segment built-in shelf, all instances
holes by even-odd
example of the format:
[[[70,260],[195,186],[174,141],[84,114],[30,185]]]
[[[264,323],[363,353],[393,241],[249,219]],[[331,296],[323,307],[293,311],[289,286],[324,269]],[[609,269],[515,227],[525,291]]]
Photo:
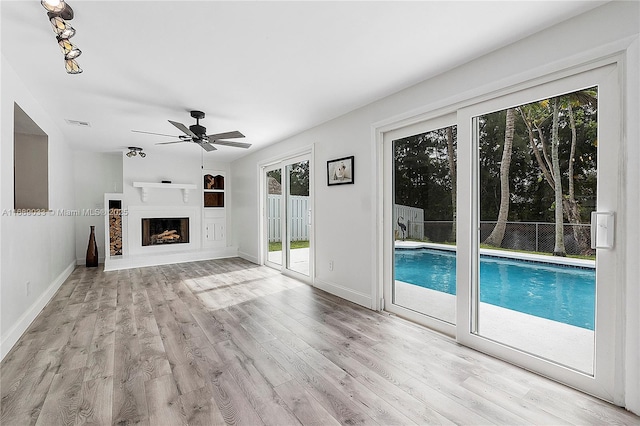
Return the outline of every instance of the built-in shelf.
[[[187,204],[188,200],[189,189],[196,189],[196,185],[194,184],[163,183],[151,182],[133,182],[133,186],[141,189],[141,201],[146,202],[148,198],[148,192],[150,188],[169,189],[177,189],[182,190],[183,194],[183,201]]]
[[[221,174],[215,174],[207,173],[204,175],[203,188],[203,206],[206,208],[224,208],[224,199],[225,177]]]

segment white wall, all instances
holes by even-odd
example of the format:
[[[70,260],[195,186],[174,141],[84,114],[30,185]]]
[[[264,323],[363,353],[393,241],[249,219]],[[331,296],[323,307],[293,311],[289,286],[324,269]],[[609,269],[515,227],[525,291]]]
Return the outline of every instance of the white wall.
[[[134,157],[130,158],[123,155],[122,159],[123,169],[123,208],[134,209],[143,207],[163,209],[189,207],[196,210],[195,223],[191,223],[190,250],[202,250],[202,194],[203,186],[202,169],[215,170],[228,173],[229,164],[215,161],[215,151],[210,153],[203,153],[203,159],[197,147],[184,144],[180,147],[158,148],[148,152],[146,158]],[[182,190],[177,189],[149,188],[147,201],[143,202],[141,198],[141,189],[133,186],[133,182],[146,182],[159,183],[165,180],[175,184],[196,184],[196,189],[189,190],[188,201],[184,203]],[[232,197],[229,190],[232,186],[231,180],[227,177],[225,185],[227,199],[226,212],[230,210],[228,206]],[[192,260],[202,259],[202,252]],[[123,221],[128,221],[130,217],[124,216]],[[175,250],[181,250],[176,245]],[[124,228],[129,228],[127,223]]]
[[[14,164],[20,166],[15,168],[14,179],[14,184],[15,206],[27,209],[44,209],[48,208],[48,140],[47,136],[16,133],[14,135]],[[26,165],[30,167],[23,167]]]
[[[104,262],[105,251],[104,236],[104,216],[98,215],[82,214],[87,210],[104,209],[104,193],[121,193],[123,188],[122,153],[103,153],[75,151],[74,156],[75,208],[81,215],[75,218],[76,240],[76,257],[78,265],[85,265],[86,253],[91,225],[94,225],[100,263]]]
[[[16,73],[2,55],[0,64],[2,69],[1,79],[0,122],[0,183],[1,187],[0,210],[4,213],[0,218],[1,235],[0,324],[1,347],[0,356],[4,356],[72,271],[75,264],[75,230],[73,217],[53,215],[37,216],[10,216],[14,200],[13,175],[13,156],[14,102],[18,104],[48,136],[49,146],[49,208],[55,211],[59,209],[71,209],[75,206],[74,195],[72,154],[56,125],[31,95]]]
[[[576,18],[563,23],[348,114],[342,116],[236,161],[230,165],[234,182],[233,228],[240,255],[252,261],[260,257],[258,164],[315,143],[314,177],[316,286],[368,307],[377,307],[378,257],[379,244],[377,240],[379,220],[376,213],[381,202],[377,195],[379,175],[376,160],[378,154],[372,135],[372,125],[402,116],[410,117],[418,112],[433,111],[505,88],[554,71],[594,59],[594,55],[607,55],[628,47],[632,40],[638,38],[639,17],[638,2],[612,2]],[[638,370],[640,325],[637,307],[640,303],[638,284],[640,280],[636,259],[629,259],[626,278],[627,294],[625,374],[626,378],[626,406],[640,413],[639,374]],[[638,176],[638,93],[637,89],[638,67],[636,63],[627,69],[626,80],[632,82],[626,117],[628,142],[636,156],[628,159],[635,162],[628,167],[627,186],[630,213],[640,211],[637,192],[640,182]],[[326,186],[326,160],[355,154],[355,184],[332,187]],[[627,234],[635,251],[640,234],[636,223]],[[334,260],[334,271],[328,269],[328,260]]]
[[[199,194],[202,188],[200,180],[201,163],[200,156],[188,155],[179,151],[184,147],[187,151],[198,147],[186,146],[180,146],[180,148],[172,147],[168,148],[155,147],[154,151],[148,152],[145,158],[137,156],[130,158],[122,155],[125,204],[129,206],[142,205],[170,205],[199,207],[201,204]],[[186,183],[199,185],[199,189],[191,192],[188,203],[183,202],[181,190],[152,189],[149,192],[148,202],[142,202],[140,196],[140,189],[132,186],[134,182],[159,182],[167,180],[173,183]]]

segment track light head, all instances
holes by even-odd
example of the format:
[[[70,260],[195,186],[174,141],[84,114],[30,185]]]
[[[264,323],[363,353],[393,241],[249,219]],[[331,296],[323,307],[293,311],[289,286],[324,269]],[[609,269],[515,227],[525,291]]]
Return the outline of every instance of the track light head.
[[[65,1],[61,0],[41,0],[42,5],[50,14],[57,15],[66,20],[71,20],[74,16],[73,10]]]
[[[143,148],[137,147],[128,147],[129,151],[129,152],[126,153],[126,156],[130,158],[136,156],[136,155],[140,155],[141,158],[145,158],[146,157],[146,153],[143,152]]]

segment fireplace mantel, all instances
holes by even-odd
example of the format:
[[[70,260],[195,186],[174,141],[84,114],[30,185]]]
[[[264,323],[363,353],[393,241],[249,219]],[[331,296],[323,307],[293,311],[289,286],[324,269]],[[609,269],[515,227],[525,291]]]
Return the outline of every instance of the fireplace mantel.
[[[187,203],[188,199],[189,189],[196,189],[196,184],[183,184],[148,182],[133,182],[133,186],[136,187],[141,188],[141,201],[146,202],[148,198],[148,192],[150,188],[171,189],[178,189],[182,190],[183,194],[183,202]]]

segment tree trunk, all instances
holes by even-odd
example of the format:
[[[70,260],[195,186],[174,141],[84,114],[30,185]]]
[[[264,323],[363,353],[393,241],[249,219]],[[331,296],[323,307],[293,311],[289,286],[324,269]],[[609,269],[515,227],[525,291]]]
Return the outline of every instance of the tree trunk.
[[[456,230],[457,212],[456,208],[457,196],[457,187],[456,170],[455,153],[453,143],[453,134],[452,127],[446,127],[447,148],[449,169],[450,178],[452,187],[451,192],[453,220],[451,236],[451,241],[456,242]]]
[[[568,114],[570,124],[571,132],[571,145],[569,161],[568,165],[569,193],[569,199],[575,202],[574,181],[574,168],[575,154],[577,142],[577,134],[575,120],[570,100],[569,100],[567,104]]]
[[[577,140],[577,133],[575,119],[571,103],[571,99],[567,103],[568,114],[571,131],[571,145],[568,169],[569,186],[568,189],[568,199],[565,205],[565,212],[570,223],[576,225],[581,223],[581,219],[579,205],[575,198],[574,179],[574,165]],[[593,252],[590,245],[590,231],[582,226],[572,226],[572,231],[578,247],[580,254],[585,255],[591,255]]]
[[[593,251],[590,245],[590,230],[588,226],[581,226],[581,221],[578,201],[568,198],[563,200],[563,207],[569,223],[572,223],[572,232],[578,247],[579,253],[586,256],[593,255]]]
[[[496,247],[500,247],[504,236],[509,210],[509,200],[510,196],[509,185],[509,171],[511,159],[513,139],[515,128],[515,114],[513,108],[508,108],[506,114],[505,137],[500,169],[501,195],[500,205],[497,222],[491,234],[485,241],[485,243]]]
[[[566,256],[566,252],[564,242],[563,217],[563,201],[558,149],[559,149],[558,120],[559,112],[558,97],[552,99],[553,116],[551,150],[554,183],[555,201],[555,237],[554,256]]]

